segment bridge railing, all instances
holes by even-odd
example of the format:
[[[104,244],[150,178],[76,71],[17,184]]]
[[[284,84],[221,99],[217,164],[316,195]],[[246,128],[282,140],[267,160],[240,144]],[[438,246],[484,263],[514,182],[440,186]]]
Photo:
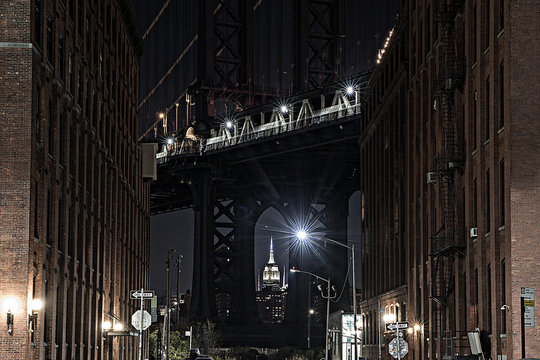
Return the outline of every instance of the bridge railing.
[[[270,112],[251,113],[244,115],[240,114],[235,117],[224,117],[219,127],[211,130],[210,137],[206,139],[170,138],[157,155],[158,163],[165,162],[171,156],[186,154],[206,154],[225,150],[232,147],[300,130],[324,125],[361,112],[361,104],[358,92],[340,89],[332,93],[320,95],[315,98],[298,99],[290,103],[277,104]],[[326,100],[331,97],[332,101],[326,107]],[[270,113],[270,119],[266,120]]]

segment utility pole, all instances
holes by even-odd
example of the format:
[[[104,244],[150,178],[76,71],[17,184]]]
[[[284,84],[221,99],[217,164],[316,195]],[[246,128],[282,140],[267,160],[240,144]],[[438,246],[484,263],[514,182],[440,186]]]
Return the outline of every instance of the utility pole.
[[[167,303],[166,310],[167,310],[166,315],[167,322],[166,333],[166,360],[169,360],[169,356],[170,334],[170,265],[173,254],[177,250],[171,249],[168,250],[167,269],[167,300],[166,305]]]
[[[181,260],[184,256],[180,254],[178,254],[176,262],[177,270],[177,274],[176,293],[177,297],[176,318],[176,326],[178,327],[179,322],[180,318],[179,306],[180,304],[180,286],[179,288],[180,280],[180,276],[181,270],[180,266],[181,264]]]

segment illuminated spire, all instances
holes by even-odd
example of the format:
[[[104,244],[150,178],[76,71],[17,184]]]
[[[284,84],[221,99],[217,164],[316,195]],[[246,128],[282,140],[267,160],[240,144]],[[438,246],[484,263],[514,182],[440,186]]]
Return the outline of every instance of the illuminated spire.
[[[274,256],[273,245],[273,238],[271,234],[270,248],[270,252],[268,264],[275,264]]]

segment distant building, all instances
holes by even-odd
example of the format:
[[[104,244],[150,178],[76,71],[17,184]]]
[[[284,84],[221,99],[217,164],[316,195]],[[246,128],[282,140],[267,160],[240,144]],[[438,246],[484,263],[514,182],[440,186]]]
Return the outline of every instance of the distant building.
[[[287,289],[284,283],[282,287],[279,267],[274,261],[273,240],[271,236],[270,241],[270,245],[269,262],[265,265],[262,277],[262,289],[259,288],[256,294],[256,301],[260,317],[263,322],[273,324],[281,323],[284,319]]]

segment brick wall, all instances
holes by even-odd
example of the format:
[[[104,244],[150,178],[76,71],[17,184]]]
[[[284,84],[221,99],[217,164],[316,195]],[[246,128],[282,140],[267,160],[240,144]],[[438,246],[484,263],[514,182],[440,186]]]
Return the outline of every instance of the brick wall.
[[[0,358],[26,359],[28,347],[27,338],[27,305],[26,301],[29,280],[28,276],[30,188],[31,136],[32,131],[30,122],[32,105],[30,96],[32,83],[32,50],[29,46],[30,36],[28,25],[30,21],[29,11],[30,7],[30,0],[24,1],[0,2],[0,217],[0,303],[10,296],[18,301],[18,311],[14,316],[15,321],[12,335],[7,334],[5,309],[1,306]]]
[[[507,290],[507,297],[510,303],[512,333],[507,335],[512,336],[511,358],[520,359],[522,355],[520,306],[520,287],[531,287],[535,289],[536,304],[540,296],[540,125],[539,115],[540,101],[536,94],[540,94],[540,3],[527,1],[510,1],[508,8],[509,18],[504,30],[509,42],[509,48],[505,54],[509,68],[507,75],[507,93],[509,108],[507,114],[509,121],[509,145],[510,163],[507,169],[510,175],[508,200],[510,211],[509,227],[510,239],[507,250],[511,260],[511,285]],[[540,353],[540,339],[537,334],[540,326],[540,308],[536,305],[535,312],[535,327],[525,327],[525,357],[530,358],[538,357]]]

